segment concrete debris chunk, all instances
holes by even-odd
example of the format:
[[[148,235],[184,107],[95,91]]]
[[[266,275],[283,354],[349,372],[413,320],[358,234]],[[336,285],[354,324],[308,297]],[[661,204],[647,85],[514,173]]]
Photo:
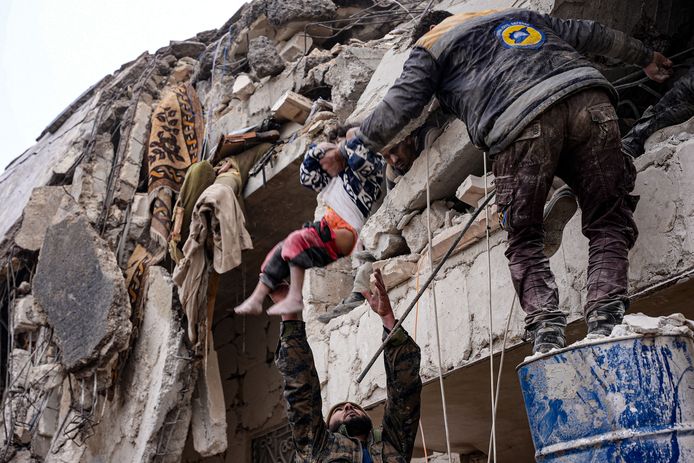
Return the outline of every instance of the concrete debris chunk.
[[[255,85],[251,78],[246,74],[240,74],[234,81],[232,88],[232,93],[234,97],[244,100],[254,93],[255,89]]]
[[[191,431],[195,450],[203,457],[209,457],[224,452],[227,448],[227,432],[226,411],[222,381],[220,374],[218,357],[215,349],[210,347],[207,357],[207,364],[199,374],[196,389],[192,403],[192,412]],[[210,332],[208,341],[210,346],[215,345]]]
[[[412,253],[418,253],[424,249],[428,242],[428,224],[429,220],[426,208],[419,214],[414,216],[403,228],[402,234],[409,248]],[[446,214],[449,210],[446,206],[445,202],[441,201],[437,201],[432,204],[430,210],[430,217],[432,236],[436,230],[443,226],[445,222]]]
[[[305,122],[311,110],[312,102],[308,98],[288,90],[280,99],[276,101],[271,110],[272,110],[276,118],[280,120],[293,121],[302,124]]]
[[[330,0],[294,0],[290,1],[280,0],[269,0],[266,7],[267,17],[270,23],[275,26],[284,26],[291,22],[306,20],[317,21],[333,19],[337,9],[336,5]]]
[[[260,36],[251,40],[247,56],[248,62],[251,68],[255,73],[258,78],[269,76],[274,76],[279,74],[285,69],[285,64],[282,58],[278,52],[272,40],[264,36]]]
[[[13,324],[15,334],[33,331],[39,328],[39,326],[46,325],[47,323],[46,317],[41,308],[35,305],[33,295],[29,295],[27,296],[16,300],[13,310]]]
[[[456,191],[456,197],[461,201],[471,206],[476,208],[479,202],[485,195],[485,181],[483,177],[473,175],[469,175]],[[494,190],[494,174],[488,174],[487,179],[487,191],[490,192]]]
[[[49,323],[54,329],[55,337],[62,354],[62,362],[69,371],[74,372],[89,368],[106,366],[116,354],[127,347],[132,329],[130,318],[130,305],[122,272],[117,264],[115,256],[82,215],[72,215],[53,225],[48,230],[40,254],[34,282],[34,298],[46,314]]]
[[[15,238],[15,243],[20,247],[26,250],[33,251],[37,251],[40,249],[44,239],[45,233],[63,198],[67,193],[65,188],[61,186],[45,186],[35,188],[32,193],[28,203],[24,210],[21,226]]]
[[[378,48],[349,46],[344,48],[336,59],[335,63],[325,75],[325,82],[332,86],[332,101],[335,112],[341,120],[345,120],[353,111],[356,106],[356,102],[365,90],[386,51]]]
[[[302,32],[296,34],[283,45],[279,53],[282,58],[287,62],[291,62],[310,52],[313,44],[313,40],[310,35]]]
[[[416,275],[418,265],[419,255],[415,254],[410,254],[373,262],[373,267],[374,271],[377,269],[381,270],[386,288],[389,290],[407,281],[411,278]]]
[[[189,57],[196,58],[204,52],[207,46],[203,43],[195,41],[171,41],[169,46],[172,54],[179,59],[185,57]]]
[[[466,216],[463,222],[450,228],[444,230],[432,240],[433,260],[434,266],[440,260],[463,229],[469,220]],[[480,214],[472,224],[454,250],[452,255],[459,253],[485,236],[487,224],[485,214]],[[493,204],[489,212],[489,220],[490,233],[495,231],[500,228],[499,220],[496,205]],[[428,251],[426,248],[419,261],[419,266],[426,266],[429,262]]]

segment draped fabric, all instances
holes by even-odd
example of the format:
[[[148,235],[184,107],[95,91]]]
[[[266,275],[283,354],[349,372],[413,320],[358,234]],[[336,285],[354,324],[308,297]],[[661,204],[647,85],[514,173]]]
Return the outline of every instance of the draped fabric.
[[[147,157],[149,178],[148,185],[148,197],[151,214],[151,221],[148,241],[137,245],[127,264],[126,279],[131,302],[135,303],[141,291],[148,266],[162,262],[166,256],[168,247],[168,240],[172,227],[174,201],[183,183],[187,169],[199,159],[204,127],[202,107],[196,92],[190,84],[186,83],[167,89],[152,115]]]

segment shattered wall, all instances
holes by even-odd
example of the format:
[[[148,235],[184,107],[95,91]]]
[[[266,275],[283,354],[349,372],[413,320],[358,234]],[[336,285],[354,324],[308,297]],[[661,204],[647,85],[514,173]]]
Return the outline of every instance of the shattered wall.
[[[280,378],[273,363],[280,322],[266,317],[239,317],[227,312],[251,292],[264,254],[286,234],[320,213],[313,193],[297,185],[298,162],[309,143],[324,139],[339,121],[358,122],[370,112],[397,77],[408,54],[410,15],[394,2],[359,0],[256,0],[245,5],[221,27],[142,55],[91,87],[45,129],[34,146],[17,158],[0,178],[0,201],[14,206],[0,210],[0,274],[8,283],[0,286],[0,315],[10,328],[3,332],[1,360],[5,365],[0,461],[106,462],[111,461],[278,461],[278,457],[256,454],[269,436],[286,436]],[[204,152],[212,154],[221,135],[261,123],[267,116],[282,114],[281,140],[251,175],[244,194],[254,249],[244,253],[242,266],[222,276],[212,329],[222,391],[205,388],[203,360],[186,335],[186,323],[167,261],[149,268],[140,304],[129,304],[122,272],[136,244],[147,238],[152,213],[147,193],[147,151],[153,110],[167,86],[186,77],[190,71],[205,114]],[[488,394],[487,377],[475,369],[489,356],[486,227],[490,227],[495,352],[500,350],[504,323],[513,298],[504,255],[505,243],[492,209],[489,220],[482,214],[435,281],[442,340],[443,365],[451,391],[454,447],[461,461],[481,461],[486,451],[486,402],[468,399]],[[439,259],[469,216],[457,191],[468,175],[483,176],[483,155],[470,142],[463,122],[453,120],[366,222],[361,239],[380,261],[397,315],[406,307],[429,272],[425,219],[427,172],[431,193],[435,259]],[[637,191],[642,197],[636,217],[642,234],[631,256],[631,292],[651,292],[694,268],[694,245],[686,232],[693,216],[692,122],[657,134],[639,164]],[[325,324],[316,320],[350,292],[354,271],[348,258],[326,268],[308,271],[304,289],[308,330],[323,391],[324,406],[348,399],[377,408],[385,393],[385,376],[380,360],[361,385],[353,382],[381,339],[380,322],[364,305]],[[513,6],[601,20],[628,31],[638,27],[625,3],[546,0],[509,1],[444,0],[433,5],[456,12]],[[562,293],[561,305],[570,311],[572,322],[579,320],[585,282],[586,242],[580,232],[580,214],[569,223],[561,251],[550,260]],[[430,383],[437,374],[431,298],[425,295],[405,326],[423,348],[422,377]],[[501,461],[511,461],[532,451],[520,402],[499,419],[507,439],[501,446]],[[643,1],[638,13],[674,36],[692,10],[685,2]],[[443,450],[439,402],[425,386],[424,422],[429,449]],[[522,352],[522,314],[517,306],[511,322],[509,345]],[[224,417],[214,416],[203,406],[211,395],[222,393],[225,405]],[[274,104],[285,101],[290,90],[300,110],[290,114]],[[415,16],[429,1],[401,1]],[[607,62],[609,72],[627,72]]]

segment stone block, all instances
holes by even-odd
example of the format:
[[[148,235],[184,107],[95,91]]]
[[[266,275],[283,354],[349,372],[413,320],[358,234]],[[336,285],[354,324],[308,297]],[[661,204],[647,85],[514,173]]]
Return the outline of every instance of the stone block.
[[[26,250],[33,251],[38,251],[43,243],[46,230],[50,224],[63,198],[67,193],[64,187],[60,186],[45,186],[35,188],[32,192],[31,196],[24,210],[20,228],[15,238],[15,243],[20,247]]]
[[[411,254],[374,262],[373,270],[379,269],[382,273],[386,288],[390,290],[407,281],[416,275],[418,267],[418,261],[420,256],[416,254]]]
[[[410,252],[405,239],[400,234],[396,233],[379,232],[375,241],[371,241],[368,247],[369,251],[373,254],[375,258],[379,260],[394,256],[400,255]]]
[[[274,76],[279,74],[285,69],[285,64],[282,58],[276,49],[274,42],[266,36],[259,36],[250,41],[249,50],[247,56],[248,62],[251,68],[255,73],[258,78],[269,76]]]
[[[131,202],[135,193],[138,184],[144,156],[147,148],[148,139],[150,128],[150,121],[152,110],[151,106],[143,101],[139,101],[135,109],[135,113],[132,120],[132,126],[128,133],[129,135],[124,153],[123,162],[119,175],[119,180],[115,195],[115,198],[126,204]]]
[[[333,19],[337,9],[336,5],[330,0],[295,0],[290,2],[282,0],[269,0],[265,8],[268,20],[273,26],[285,26],[281,29],[287,29],[291,23],[295,23],[303,21],[317,21]]]
[[[249,76],[245,74],[240,74],[234,81],[232,88],[232,95],[237,98],[242,99],[246,99],[255,92],[255,84]]]
[[[203,43],[195,41],[171,41],[169,46],[171,54],[172,54],[178,59],[185,57],[189,57],[196,58],[204,52],[207,46]]]
[[[30,354],[27,350],[15,348],[10,352],[10,390],[25,389],[27,384],[27,380],[30,367]]]
[[[47,325],[46,317],[41,308],[34,303],[34,298],[31,294],[27,296],[15,300],[15,304],[13,308],[13,324],[15,334],[37,330],[40,326]]]
[[[309,304],[336,304],[351,291],[354,279],[350,259],[344,258],[322,268],[315,268],[309,269],[306,273],[303,291],[305,302]]]
[[[87,368],[102,367],[111,362],[114,356],[128,346],[132,327],[130,320],[130,305],[122,272],[117,264],[115,256],[83,216],[72,215],[49,227],[40,254],[34,282],[34,295],[37,302],[46,314],[49,323],[54,329],[56,340],[61,350],[63,363],[70,372]]]
[[[334,111],[342,121],[347,119],[353,111],[359,98],[367,87],[374,73],[385,54],[385,50],[377,48],[348,46],[343,49],[325,75],[325,82],[332,87],[331,92]]]
[[[469,175],[456,191],[456,197],[461,201],[477,209],[477,207],[480,200],[485,197],[485,183],[484,178],[474,175]],[[487,177],[487,191],[490,192],[494,190],[494,175],[490,173]]]
[[[296,34],[284,44],[279,52],[280,56],[287,62],[291,62],[309,53],[311,50],[313,43],[313,39],[308,35],[302,32],[297,34]]]
[[[402,234],[407,243],[410,252],[414,253],[418,253],[424,249],[428,242],[428,224],[429,220],[427,216],[427,209],[411,218],[407,224],[402,228]],[[430,215],[432,237],[434,232],[443,226],[449,210],[444,201],[438,201],[431,204]]]
[[[218,359],[211,333],[209,339],[210,348],[206,359],[207,363],[199,374],[192,403],[192,410],[191,431],[195,450],[203,457],[209,457],[224,452],[227,448],[227,433],[226,410]]]
[[[433,261],[435,265],[445,254],[456,239],[467,223],[468,219],[464,219],[462,223],[453,226],[444,230],[432,240]],[[471,225],[453,251],[452,256],[460,252],[486,236],[486,232],[487,224],[486,215],[483,211]],[[491,205],[489,213],[489,221],[490,233],[492,233],[500,228],[496,205]],[[420,259],[420,265],[423,268],[429,264],[428,250],[425,250]]]
[[[293,121],[302,124],[305,122],[311,110],[312,102],[308,98],[288,90],[280,99],[275,102],[271,109],[278,120]]]

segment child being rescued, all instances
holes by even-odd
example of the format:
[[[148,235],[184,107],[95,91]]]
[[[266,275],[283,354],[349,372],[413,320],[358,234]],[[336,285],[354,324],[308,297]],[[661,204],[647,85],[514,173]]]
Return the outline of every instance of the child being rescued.
[[[289,279],[290,283],[287,298],[266,311],[270,316],[301,312],[303,308],[302,288],[305,270],[314,267],[324,267],[342,257],[350,255],[356,246],[360,231],[373,205],[380,195],[385,161],[380,155],[365,148],[349,131],[345,140],[345,128],[338,128],[339,144],[325,142],[309,146],[300,169],[300,180],[301,184],[316,191],[327,209],[320,221],[305,225],[302,229],[292,232],[272,249],[262,265],[258,284],[249,298],[234,309],[237,314],[261,314],[264,299]]]

